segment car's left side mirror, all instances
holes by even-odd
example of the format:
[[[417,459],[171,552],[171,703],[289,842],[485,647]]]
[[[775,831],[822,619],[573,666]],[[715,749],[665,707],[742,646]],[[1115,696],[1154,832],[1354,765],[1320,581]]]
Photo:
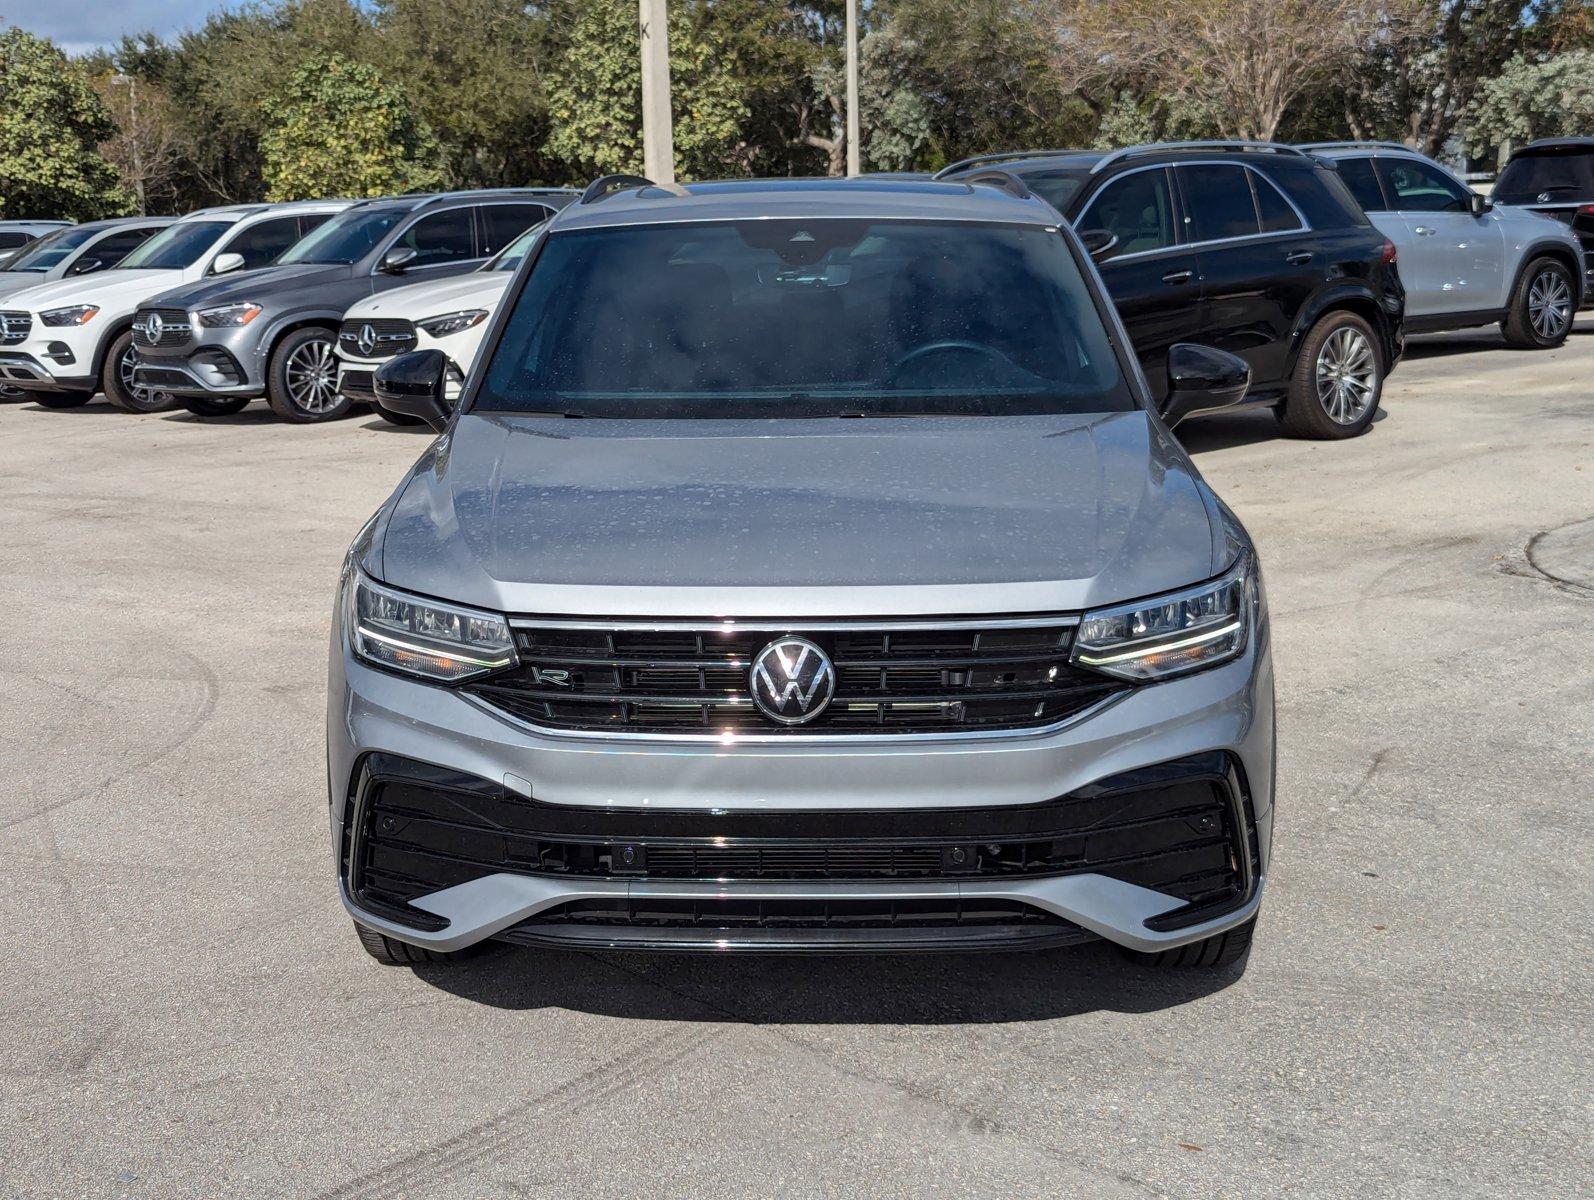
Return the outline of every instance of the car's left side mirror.
[[[387,251],[382,257],[379,268],[382,273],[391,274],[401,274],[412,263],[418,258],[418,252],[414,247],[394,246]]]
[[[80,259],[69,267],[66,274],[72,276],[90,273],[100,270],[104,265],[100,258],[90,257],[80,258]]]
[[[234,252],[217,255],[212,266],[212,273],[217,274],[231,273],[244,267],[246,261],[242,255]]]
[[[1247,392],[1250,380],[1250,367],[1238,356],[1212,347],[1191,343],[1178,343],[1170,348],[1168,358],[1168,393],[1159,410],[1164,421],[1170,428],[1189,417],[1223,409],[1239,403]]]
[[[1469,195],[1469,206],[1471,214],[1475,217],[1480,217],[1491,211],[1494,206],[1491,199],[1472,191]]]
[[[436,348],[399,354],[381,366],[375,374],[374,389],[379,404],[387,411],[419,418],[440,433],[446,428],[454,406],[445,393],[448,357]]]

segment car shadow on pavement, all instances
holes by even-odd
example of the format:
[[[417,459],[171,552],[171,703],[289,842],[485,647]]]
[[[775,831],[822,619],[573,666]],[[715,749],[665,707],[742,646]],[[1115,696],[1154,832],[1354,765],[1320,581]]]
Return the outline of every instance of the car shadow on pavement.
[[[475,1004],[514,1010],[552,1008],[631,1019],[764,1024],[872,1024],[933,1025],[1051,1020],[1095,1012],[1146,1013],[1180,1006],[1224,989],[1240,979],[1243,969],[1163,971],[1135,965],[1100,943],[1020,953],[847,956],[780,956],[590,953],[497,946],[480,957],[410,968],[425,983]]]

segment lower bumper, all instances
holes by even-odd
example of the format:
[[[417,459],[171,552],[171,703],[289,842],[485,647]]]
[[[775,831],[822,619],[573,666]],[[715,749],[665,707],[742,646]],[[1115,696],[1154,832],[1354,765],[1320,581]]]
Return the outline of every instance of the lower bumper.
[[[187,357],[154,357],[142,350],[133,370],[136,383],[180,396],[205,397],[254,397],[263,394],[263,385],[249,379],[245,370],[235,357],[223,348],[212,347],[202,349]]]
[[[92,376],[65,376],[52,374],[47,368],[31,355],[14,352],[0,352],[0,382],[28,391],[59,392],[95,391],[97,382]]]

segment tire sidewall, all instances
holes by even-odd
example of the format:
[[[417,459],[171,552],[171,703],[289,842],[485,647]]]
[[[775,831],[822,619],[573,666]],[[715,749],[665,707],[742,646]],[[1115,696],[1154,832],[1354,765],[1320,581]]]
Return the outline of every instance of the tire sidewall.
[[[1569,336],[1576,317],[1575,309],[1571,312],[1566,326],[1558,336],[1551,338],[1543,337],[1533,324],[1529,308],[1533,284],[1546,274],[1557,274],[1567,286],[1569,295],[1576,296],[1575,282],[1569,270],[1558,260],[1546,257],[1534,261],[1524,274],[1514,304],[1513,317],[1523,339],[1537,348],[1552,349],[1564,343]]]
[[[129,389],[123,386],[120,374],[120,363],[132,350],[132,330],[125,330],[113,339],[107,351],[101,370],[101,388],[107,399],[113,405],[126,411],[143,414],[152,414],[167,411],[177,407],[177,399],[168,393],[150,392],[150,396],[165,396],[163,401],[142,401]]]
[[[1345,310],[1336,310],[1321,317],[1306,336],[1293,377],[1285,415],[1286,426],[1298,436],[1326,439],[1342,439],[1358,436],[1370,427],[1380,411],[1387,370],[1377,336],[1371,325],[1359,315]],[[1367,341],[1373,357],[1376,375],[1372,399],[1364,413],[1352,423],[1341,423],[1330,417],[1318,396],[1316,378],[1319,360],[1330,337],[1334,332],[1347,327],[1356,329]]]
[[[268,375],[267,400],[273,411],[282,418],[297,423],[316,423],[341,418],[349,413],[352,403],[340,394],[336,405],[324,412],[311,412],[302,408],[294,401],[288,385],[287,374],[289,360],[300,349],[314,341],[323,341],[336,358],[336,336],[332,331],[319,327],[310,327],[293,331],[283,337],[272,353]]]

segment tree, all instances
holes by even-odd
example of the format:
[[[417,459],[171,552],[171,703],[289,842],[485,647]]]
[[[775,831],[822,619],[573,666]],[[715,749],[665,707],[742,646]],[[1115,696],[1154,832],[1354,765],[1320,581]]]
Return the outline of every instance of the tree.
[[[0,34],[0,209],[6,217],[89,219],[126,212],[131,199],[118,183],[116,168],[99,153],[98,145],[116,133],[109,114],[83,70],[49,42],[12,27]]]
[[[329,196],[366,196],[433,188],[440,185],[439,148],[431,130],[415,116],[404,93],[389,87],[374,68],[337,53],[312,55],[262,107],[269,126],[260,142],[267,199],[272,201]]]
[[[1582,135],[1594,128],[1594,51],[1584,50],[1555,55],[1538,62],[1519,57],[1510,61],[1500,75],[1484,84],[1471,113],[1467,131],[1469,145],[1480,155],[1508,141],[1520,144],[1537,138]]]
[[[1290,106],[1304,93],[1330,79],[1362,50],[1390,0],[1183,0],[1176,6],[1148,5],[1141,0],[1077,0],[1063,11],[1057,27],[1055,64],[1066,86],[1078,92],[1129,85],[1146,92],[1192,102],[1207,114],[1222,136],[1271,140]]]
[[[930,106],[909,80],[909,70],[917,50],[894,25],[890,24],[867,33],[860,42],[860,114],[862,129],[862,159],[869,168],[886,171],[901,171],[913,168],[929,145],[932,132]]]
[[[180,121],[163,86],[140,80],[139,76],[112,72],[97,75],[93,83],[114,123],[114,134],[100,145],[101,153],[116,167],[123,188],[134,196],[136,211],[143,214],[150,212],[150,194],[166,194],[181,164],[183,154]]]

